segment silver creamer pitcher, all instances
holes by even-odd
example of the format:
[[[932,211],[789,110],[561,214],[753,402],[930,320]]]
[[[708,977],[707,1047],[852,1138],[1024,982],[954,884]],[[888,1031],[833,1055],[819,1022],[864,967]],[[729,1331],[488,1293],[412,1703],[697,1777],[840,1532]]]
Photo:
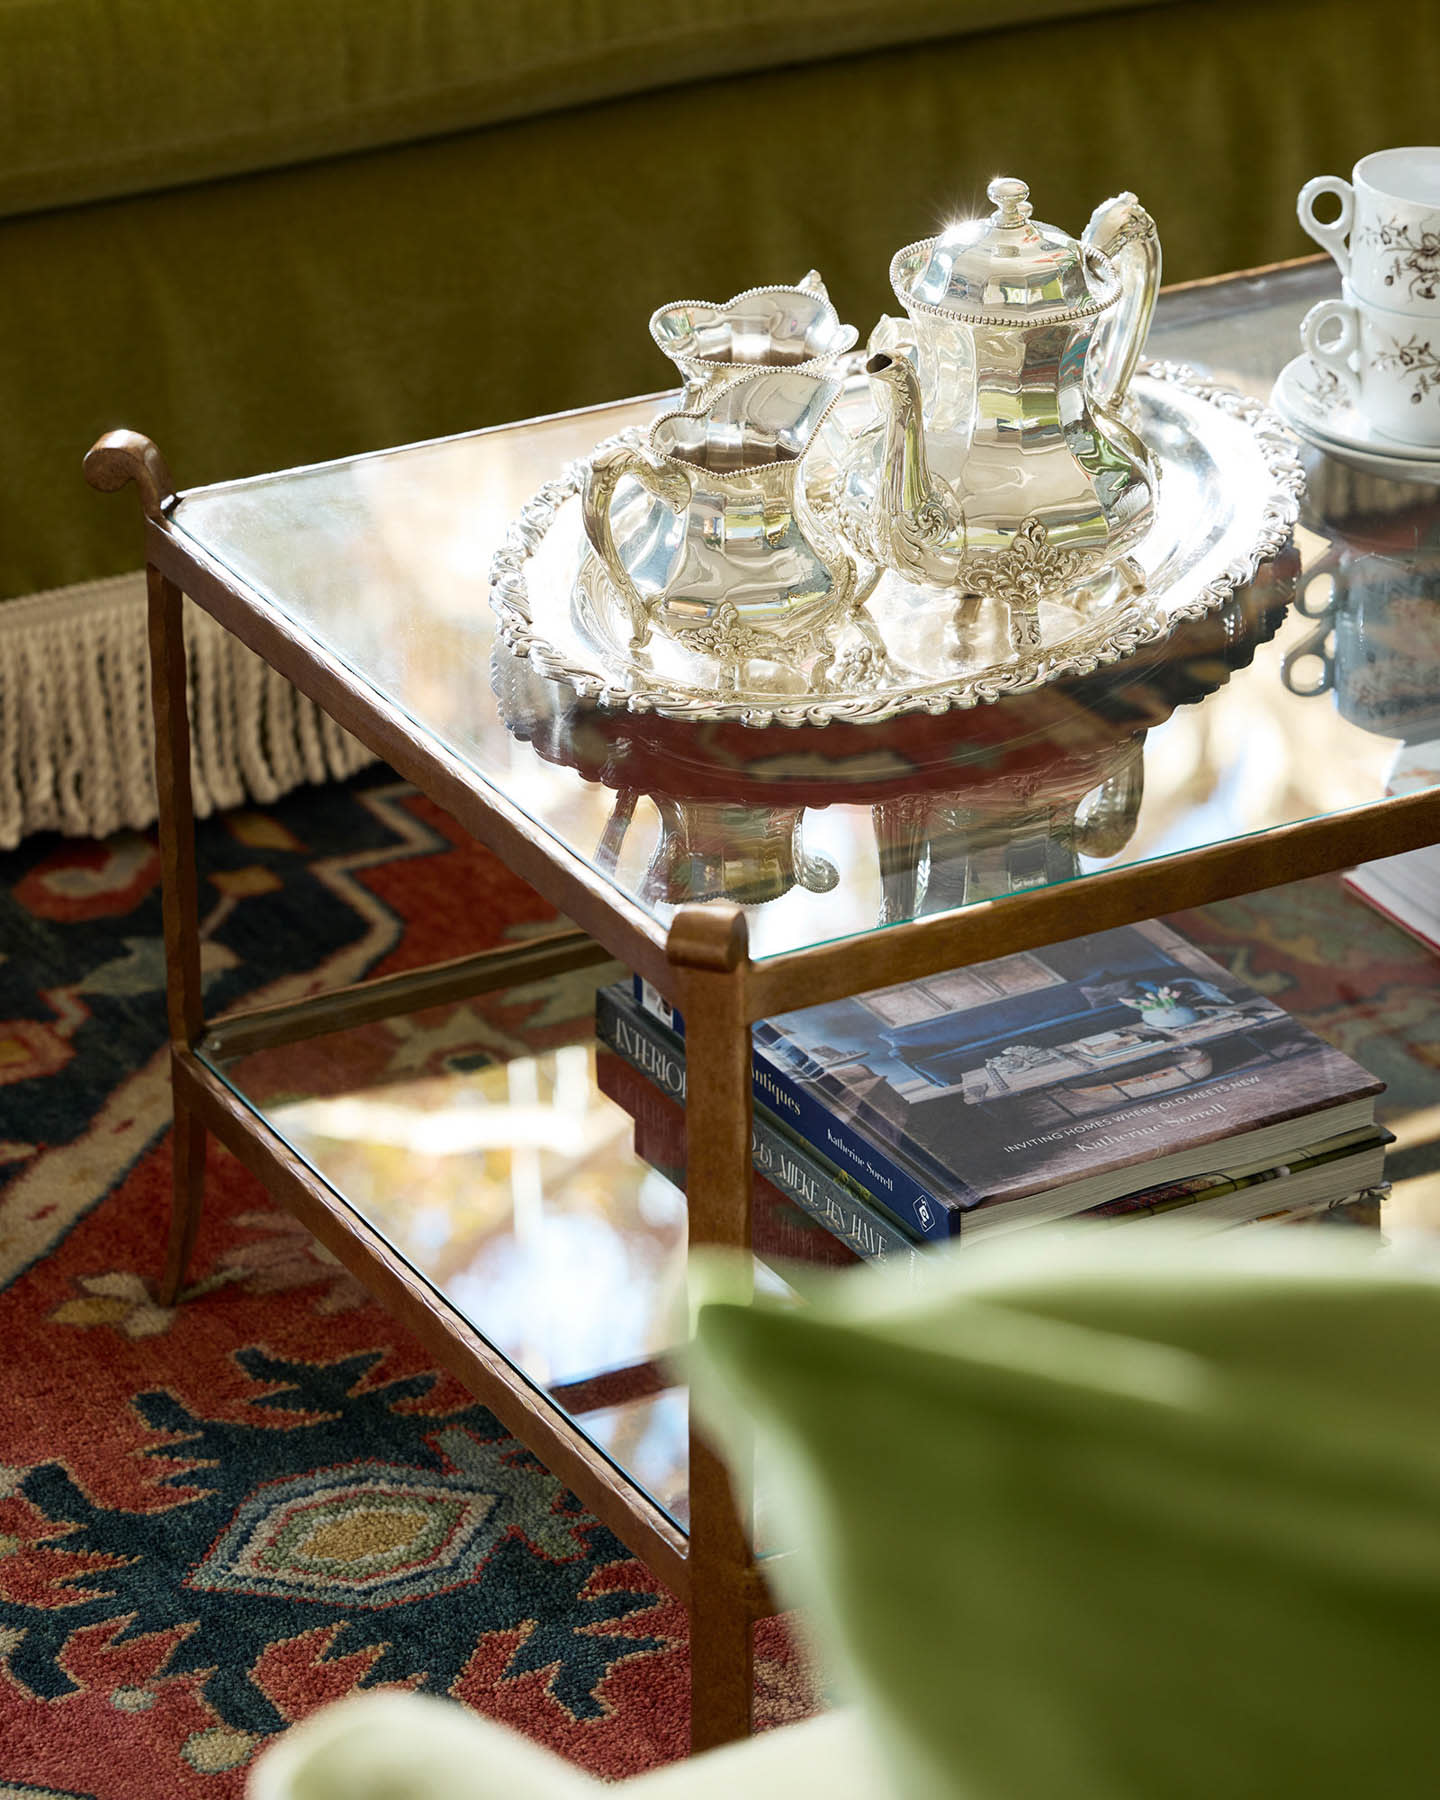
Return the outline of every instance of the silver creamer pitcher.
[[[797,369],[761,369],[736,377],[696,409],[670,412],[655,420],[642,447],[613,446],[590,461],[582,499],[584,532],[626,610],[631,654],[644,648],[654,628],[720,663],[722,686],[733,687],[747,660],[785,660],[818,643],[826,627],[851,613],[863,597],[854,561],[808,498],[800,467],[818,429],[841,393],[841,383]]]
[[[858,552],[913,581],[1010,602],[1012,644],[1036,642],[1036,600],[1046,592],[1116,563],[1131,586],[1140,579],[1122,553],[1144,531],[1154,511],[1156,477],[1150,456],[1123,416],[1124,394],[1142,348],[1159,282],[1159,249],[1153,225],[1131,194],[1098,207],[1081,241],[1033,220],[1025,183],[1001,177],[988,185],[995,212],[898,251],[891,264],[891,281],[908,321],[883,320],[872,337],[868,364],[877,418],[857,439],[845,465],[841,501],[842,530]]]

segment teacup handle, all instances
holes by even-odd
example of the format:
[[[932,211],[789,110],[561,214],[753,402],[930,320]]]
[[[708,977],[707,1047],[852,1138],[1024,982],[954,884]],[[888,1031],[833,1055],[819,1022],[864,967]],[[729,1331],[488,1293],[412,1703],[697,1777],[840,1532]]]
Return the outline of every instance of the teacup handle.
[[[581,498],[583,528],[591,545],[628,610],[631,629],[630,650],[642,649],[650,637],[653,622],[649,606],[640,594],[620,556],[615,542],[611,512],[616,487],[626,476],[633,476],[653,497],[680,513],[689,505],[693,490],[688,470],[680,462],[659,463],[640,450],[622,443],[601,451],[587,464]]]
[[[1333,642],[1334,621],[1332,608],[1330,616],[1322,617],[1318,625],[1287,652],[1282,662],[1282,682],[1290,692],[1301,698],[1318,698],[1335,686]],[[1302,665],[1312,659],[1318,663],[1318,672],[1309,678],[1302,672]]]
[[[1294,601],[1295,610],[1306,619],[1333,621],[1336,610],[1343,597],[1343,562],[1340,549],[1333,545],[1311,564],[1298,583]],[[1318,605],[1312,605],[1310,597],[1311,589],[1328,576],[1330,587]]]
[[[1345,278],[1350,278],[1350,254],[1348,240],[1354,217],[1354,193],[1350,183],[1339,177],[1321,176],[1312,179],[1303,186],[1297,199],[1297,211],[1300,224],[1307,234],[1333,258]],[[1340,202],[1340,214],[1334,221],[1327,223],[1318,220],[1314,214],[1314,201],[1328,194]]]
[[[1344,299],[1329,299],[1318,303],[1309,310],[1301,324],[1300,337],[1302,347],[1315,364],[1333,373],[1352,396],[1359,398],[1359,378],[1348,360],[1358,344],[1358,322],[1354,305]],[[1327,342],[1322,340],[1322,332],[1332,321],[1340,324],[1339,336]]]

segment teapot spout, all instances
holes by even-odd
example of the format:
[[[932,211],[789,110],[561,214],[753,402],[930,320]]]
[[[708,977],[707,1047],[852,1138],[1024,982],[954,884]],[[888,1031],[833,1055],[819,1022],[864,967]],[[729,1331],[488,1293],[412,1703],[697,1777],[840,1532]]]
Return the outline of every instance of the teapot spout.
[[[906,356],[880,353],[871,356],[865,366],[885,429],[870,526],[876,560],[917,581],[949,582],[965,556],[965,521],[949,486],[931,475],[926,451],[921,399],[914,369]]]
[[[1089,354],[1089,373],[1093,402],[1103,410],[1112,412],[1122,404],[1145,344],[1161,279],[1161,251],[1156,225],[1135,195],[1127,191],[1102,202],[1094,211],[1081,239],[1086,249],[1099,252],[1112,263],[1120,279],[1122,291],[1119,304],[1097,330]]]

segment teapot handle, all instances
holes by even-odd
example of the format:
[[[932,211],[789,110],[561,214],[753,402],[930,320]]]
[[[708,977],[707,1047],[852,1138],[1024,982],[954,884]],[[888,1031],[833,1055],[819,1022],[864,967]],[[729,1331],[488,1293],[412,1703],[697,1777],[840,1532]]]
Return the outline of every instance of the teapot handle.
[[[1123,751],[1120,766],[1080,800],[1075,817],[1075,848],[1084,855],[1106,859],[1119,854],[1133,835],[1143,798],[1145,729],[1137,732]]]
[[[629,649],[642,649],[650,637],[653,621],[649,606],[636,587],[615,542],[611,512],[615,490],[622,479],[631,475],[653,496],[679,513],[689,505],[693,490],[685,465],[667,460],[662,464],[632,445],[620,443],[600,450],[586,465],[581,499],[584,533],[627,609],[631,631]]]
[[[1125,192],[1097,206],[1081,238],[1086,249],[1101,252],[1115,268],[1122,286],[1120,302],[1098,328],[1089,356],[1089,380],[1093,405],[1110,412],[1122,404],[1145,344],[1161,279],[1161,247],[1154,222],[1133,193]]]
[[[803,808],[796,813],[792,834],[792,859],[800,885],[805,891],[820,894],[832,891],[838,884],[840,877],[836,866],[827,858],[808,851],[803,844],[803,822],[805,814]]]

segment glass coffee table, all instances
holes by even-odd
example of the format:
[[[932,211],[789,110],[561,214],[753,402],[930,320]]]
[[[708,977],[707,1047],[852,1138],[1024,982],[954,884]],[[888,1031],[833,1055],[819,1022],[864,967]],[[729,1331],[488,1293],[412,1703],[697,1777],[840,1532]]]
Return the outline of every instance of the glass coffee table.
[[[137,482],[144,504],[175,1113],[175,1199],[163,1289],[178,1293],[198,1223],[207,1132],[228,1147],[690,1607],[694,1744],[703,1748],[749,1729],[752,1623],[773,1610],[764,1522],[736,1498],[668,1369],[689,1244],[753,1246],[762,1283],[776,1254],[834,1260],[835,1242],[754,1202],[750,1161],[749,1024],[765,1016],[1338,868],[1440,838],[1440,487],[1402,485],[1305,450],[1310,493],[1294,543],[1210,616],[1110,667],[989,706],[875,726],[753,730],[607,714],[536,674],[498,643],[486,569],[514,514],[561,465],[656,410],[655,397],[177,494],[155,445],[113,432],[86,459],[97,488]],[[564,915],[554,928],[488,952],[268,1009],[206,1021],[201,998],[181,595],[187,595],[483,841]],[[1315,259],[1165,292],[1148,349],[1262,399],[1292,352],[1301,315],[1335,285],[1332,264]],[[687,1014],[689,1100],[682,1124],[658,1122],[593,1035],[595,989],[635,970]]]

